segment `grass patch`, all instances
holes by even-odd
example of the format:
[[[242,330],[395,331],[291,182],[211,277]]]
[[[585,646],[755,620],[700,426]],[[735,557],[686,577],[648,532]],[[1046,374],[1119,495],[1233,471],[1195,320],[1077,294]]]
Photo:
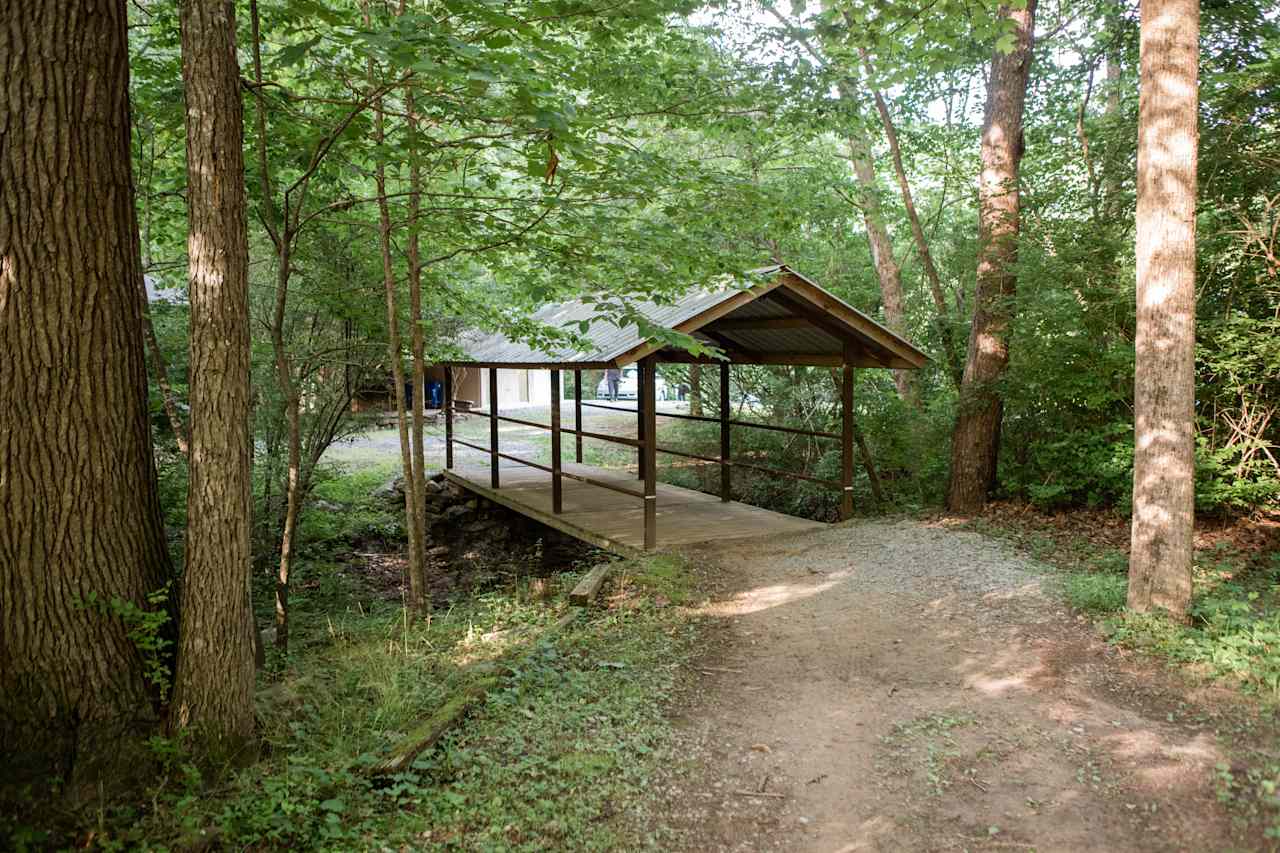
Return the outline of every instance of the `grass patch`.
[[[695,650],[696,625],[687,612],[664,603],[688,598],[688,572],[672,558],[663,557],[620,564],[618,576],[627,579],[608,610],[586,611],[564,629],[551,630],[565,608],[539,600],[527,581],[514,582],[407,625],[399,606],[367,596],[354,576],[334,572],[334,583],[347,584],[346,605],[296,623],[297,647],[262,684],[258,697],[265,756],[249,768],[216,772],[197,768],[179,742],[154,741],[165,770],[145,796],[102,810],[92,840],[99,849],[184,848],[212,837],[224,848],[345,850],[386,848],[510,850],[659,848],[646,789],[655,770],[672,759],[672,732],[663,711],[676,686],[680,666]],[[378,779],[367,770],[432,714],[482,679],[492,682],[483,702],[433,748],[419,755],[406,772]],[[560,590],[572,587],[576,575],[551,579]]]
[[[1062,576],[1063,591],[1068,602],[1074,609],[1094,615],[1112,614],[1123,609],[1126,603],[1127,589],[1127,576],[1107,573],[1073,572]]]
[[[1273,583],[1271,590],[1259,591],[1254,583],[1222,582],[1209,586],[1201,582],[1193,599],[1190,625],[1178,624],[1158,614],[1121,613],[1104,623],[1104,629],[1111,641],[1158,655],[1176,663],[1200,666],[1209,675],[1234,682],[1246,691],[1274,702],[1280,700],[1280,591]],[[1276,556],[1273,577],[1280,581],[1280,556]]]
[[[619,586],[624,590],[631,588],[637,589],[658,602],[684,605],[689,603],[694,593],[693,578],[685,561],[674,555],[656,555],[642,560],[630,561],[620,576]]]
[[[404,538],[403,505],[389,499],[374,497],[374,492],[399,473],[399,465],[383,463],[349,470],[336,467],[317,468],[312,494],[304,504],[298,526],[300,540],[314,553],[330,551],[335,544],[371,540],[392,541]]]

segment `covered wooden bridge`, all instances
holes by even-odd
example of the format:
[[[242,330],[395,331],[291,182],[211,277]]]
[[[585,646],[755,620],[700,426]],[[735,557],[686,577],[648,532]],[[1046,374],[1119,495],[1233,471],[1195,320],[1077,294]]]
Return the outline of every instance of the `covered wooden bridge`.
[[[798,531],[824,525],[732,501],[732,472],[735,467],[817,482],[841,491],[841,516],[852,513],[853,441],[852,401],[855,367],[918,369],[929,360],[918,348],[783,264],[754,272],[761,283],[747,289],[736,287],[692,292],[672,305],[642,305],[641,312],[654,324],[688,334],[723,351],[724,359],[697,356],[642,337],[635,326],[592,325],[582,349],[547,354],[497,334],[466,345],[466,357],[446,363],[446,477],[463,487],[592,544],[622,553],[720,539]],[[839,434],[731,419],[729,394],[731,364],[809,365],[842,369],[842,429]],[[826,480],[732,458],[731,427],[753,427],[838,441],[842,451],[841,480]],[[582,399],[582,370],[620,368],[639,365],[635,438],[583,430],[582,407],[618,408]],[[700,363],[719,366],[719,417],[658,411],[655,398],[656,367],[662,363]],[[497,370],[509,368],[549,370],[552,389],[549,425],[498,413]],[[489,418],[489,443],[486,448],[454,436],[453,367],[488,369],[490,411],[472,412]],[[715,458],[657,445],[657,417],[719,423],[720,449]],[[720,494],[712,495],[656,482],[658,452],[720,466]],[[499,442],[500,421],[547,430],[552,434],[550,466],[503,452]],[[584,439],[635,447],[639,460],[639,475],[582,464]],[[558,327],[595,318],[593,306],[575,302],[546,306],[533,319]],[[573,371],[575,420],[571,429],[562,422],[561,371]],[[488,454],[487,466],[454,466],[455,444]],[[575,461],[562,460],[562,435],[575,435]]]

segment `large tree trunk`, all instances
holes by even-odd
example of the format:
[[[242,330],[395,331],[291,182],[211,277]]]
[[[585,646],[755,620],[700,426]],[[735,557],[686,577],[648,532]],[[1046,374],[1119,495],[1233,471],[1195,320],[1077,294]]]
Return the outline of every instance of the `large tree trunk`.
[[[1128,603],[1133,610],[1163,609],[1184,618],[1191,598],[1194,500],[1195,211],[1197,188],[1198,107],[1197,76],[1199,21],[1199,0],[1144,0],[1141,6],[1140,87],[1136,231],[1137,297],[1135,384],[1135,445],[1132,530]]]
[[[865,140],[855,134],[849,137],[850,156],[861,195],[861,204],[865,229],[880,287],[885,321],[888,328],[905,337],[907,333],[900,268],[894,256],[892,243],[884,223],[884,217],[879,198],[879,191],[869,148]],[[919,407],[920,401],[913,371],[895,370],[893,374],[896,388],[901,399],[912,406]]]
[[[141,323],[140,248],[131,177],[126,10],[124,0],[32,0],[7,16],[0,33],[0,341],[0,739],[5,784],[66,779],[72,792],[109,774],[115,783],[140,767],[132,735],[155,722],[152,687],[144,676],[144,659],[112,601],[148,608],[147,595],[162,589],[171,577],[153,465]]]
[[[1020,224],[1019,167],[1023,151],[1023,113],[1031,63],[1036,0],[1029,0],[1024,10],[1002,7],[1001,15],[1015,22],[1016,46],[1008,55],[997,50],[992,62],[981,147],[981,172],[979,182],[979,252],[976,281],[975,308],[952,443],[951,474],[946,505],[954,512],[967,513],[981,510],[995,481],[1003,401],[998,386],[1008,365],[1008,333],[1013,314],[1012,302],[1016,287],[1015,267]]]
[[[243,151],[243,113],[235,39],[234,5],[230,0],[186,0],[182,7],[182,44],[187,136],[187,181],[190,330],[190,466],[185,566],[182,584],[182,627],[171,723],[177,729],[192,729],[222,756],[240,749],[253,735],[254,629],[249,604],[251,483],[250,479],[248,254]]]

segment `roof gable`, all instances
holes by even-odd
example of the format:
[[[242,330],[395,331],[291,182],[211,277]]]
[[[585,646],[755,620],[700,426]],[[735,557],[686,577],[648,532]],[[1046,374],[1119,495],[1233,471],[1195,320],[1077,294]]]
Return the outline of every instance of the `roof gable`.
[[[732,363],[755,363],[876,366],[908,369],[922,367],[929,359],[914,345],[783,264],[752,272],[770,278],[748,289],[731,287],[694,291],[670,306],[647,303],[638,308],[651,323],[694,336],[723,350]],[[463,345],[468,357],[447,363],[502,367],[596,367],[621,366],[655,354],[664,361],[697,361],[686,352],[666,349],[662,344],[642,338],[636,325],[622,328],[606,323],[593,323],[586,335],[583,349],[546,353],[496,333]],[[595,318],[595,307],[577,301],[546,306],[532,316],[535,321],[560,327]]]

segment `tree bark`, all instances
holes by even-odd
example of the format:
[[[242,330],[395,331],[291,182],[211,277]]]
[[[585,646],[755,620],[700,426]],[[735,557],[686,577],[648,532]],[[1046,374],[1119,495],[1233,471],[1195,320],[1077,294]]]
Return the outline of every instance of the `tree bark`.
[[[1132,529],[1128,597],[1129,607],[1140,612],[1159,608],[1185,619],[1191,599],[1194,513],[1195,271],[1198,120],[1198,70],[1199,0],[1145,0],[1141,5],[1139,122],[1136,231],[1137,305],[1135,380],[1135,444]]]
[[[906,327],[900,268],[894,255],[880,203],[870,144],[863,136],[855,132],[848,136],[850,157],[862,198],[861,208],[873,260],[879,281],[886,324],[892,331],[905,336]],[[958,358],[950,341],[950,329],[946,322],[948,312],[926,243],[921,230],[917,243],[927,267],[935,276],[931,283],[939,313],[939,325],[949,357],[958,364]],[[881,113],[894,156],[909,216],[918,228],[909,186],[906,182],[892,124],[881,99]],[[911,371],[897,370],[894,374],[895,385],[901,399],[918,408],[920,401],[915,376]],[[790,38],[802,47],[819,63],[825,65],[826,61],[806,37],[797,31],[782,13],[770,6],[767,10],[784,26]],[[856,112],[860,107],[855,78],[836,82],[841,98]],[[865,62],[867,52],[861,51]]]
[[[906,337],[906,324],[900,268],[894,256],[892,243],[884,223],[884,216],[879,200],[878,187],[869,147],[863,139],[854,134],[849,137],[850,156],[861,195],[863,219],[871,254],[879,282],[886,325],[897,334]],[[896,389],[901,399],[909,405],[919,408],[920,399],[913,371],[895,369],[893,373]]]
[[[925,277],[937,314],[937,326],[948,368],[948,374],[958,388],[962,381],[962,371],[959,352],[950,323],[950,313],[942,288],[940,277],[933,260],[914,202],[913,195],[903,162],[895,125],[884,98],[877,88],[871,90],[884,129],[904,206]],[[860,52],[868,75],[874,74],[866,51],[864,47]]]
[[[1016,288],[1015,268],[1020,224],[1019,167],[1023,151],[1023,115],[1032,56],[1035,0],[1029,0],[1024,10],[1003,6],[1000,14],[1014,21],[1016,38],[1014,49],[1008,54],[997,51],[992,62],[981,147],[981,172],[979,180],[979,249],[975,295],[975,310],[960,393],[959,410],[952,440],[951,471],[946,505],[954,512],[969,513],[981,510],[995,482],[1002,411],[1002,395],[998,386],[1008,366],[1008,333],[1014,310],[1012,302]]]
[[[222,757],[239,751],[253,736],[254,628],[249,604],[251,482],[250,478],[249,363],[248,253],[243,150],[243,115],[232,0],[185,0],[180,10],[187,137],[187,185],[190,328],[190,455],[186,552],[181,595],[182,627],[171,720],[173,728],[192,730]]]
[[[405,498],[409,556],[408,605],[413,613],[422,612],[426,607],[422,561],[422,538],[425,534],[425,525],[418,527],[418,503],[414,485],[415,465],[407,413],[396,281],[391,252],[391,226],[388,200],[385,162],[379,158],[375,168],[375,180],[379,219],[379,238],[383,271],[388,330],[388,357],[393,379],[402,465],[405,481]],[[380,150],[385,139],[385,116],[380,97],[375,103],[374,140]],[[374,66],[371,58],[368,64],[370,86],[374,85]],[[423,402],[419,399],[412,402],[415,407],[420,407]]]
[[[408,484],[413,494],[413,524],[417,533],[416,554],[411,554],[410,572],[418,579],[420,597],[417,606],[423,610],[429,609],[430,603],[426,588],[426,556],[427,545],[424,410],[427,402],[425,391],[425,333],[423,322],[419,216],[421,205],[421,167],[417,142],[419,128],[414,93],[414,85],[411,81],[405,88],[405,102],[409,125],[409,230],[407,244],[408,281],[410,292],[410,317],[412,324],[411,344],[413,384],[412,451],[412,469]],[[401,0],[398,14],[403,15],[406,9],[406,0]]]
[[[690,390],[689,394],[690,414],[696,417],[703,416],[702,388],[702,369],[700,364],[690,364],[689,369],[689,378]]]
[[[66,781],[71,792],[105,778],[119,784],[144,766],[136,734],[155,724],[155,686],[146,679],[144,658],[114,602],[150,609],[146,596],[163,588],[172,575],[159,508],[147,405],[147,379],[142,344],[141,258],[131,173],[127,17],[124,0],[32,0],[7,16],[0,36],[0,249],[0,630],[0,744],[6,783]]]

